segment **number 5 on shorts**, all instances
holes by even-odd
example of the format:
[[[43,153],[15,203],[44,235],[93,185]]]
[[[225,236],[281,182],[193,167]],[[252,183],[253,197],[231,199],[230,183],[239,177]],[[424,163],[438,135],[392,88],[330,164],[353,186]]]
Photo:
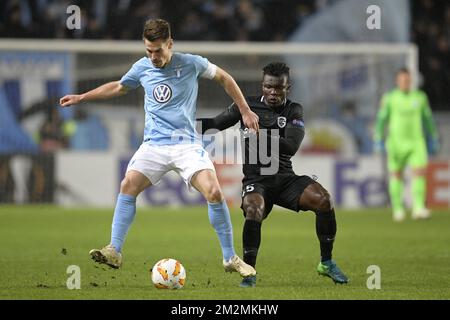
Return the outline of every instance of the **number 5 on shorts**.
[[[250,185],[246,185],[242,193],[242,196],[243,198],[246,193],[254,191],[254,184],[248,184]]]

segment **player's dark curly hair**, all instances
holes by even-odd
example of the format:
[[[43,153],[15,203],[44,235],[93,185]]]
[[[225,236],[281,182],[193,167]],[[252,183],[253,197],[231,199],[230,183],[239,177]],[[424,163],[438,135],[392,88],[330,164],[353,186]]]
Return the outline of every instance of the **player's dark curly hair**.
[[[143,33],[143,38],[147,39],[149,41],[161,40],[165,41],[169,39],[171,36],[171,31],[170,24],[166,21],[162,19],[151,19],[146,21],[144,26]]]
[[[289,79],[289,68],[285,63],[279,62],[273,62],[266,65],[263,69],[263,75],[269,75],[278,77],[284,75],[286,75]]]

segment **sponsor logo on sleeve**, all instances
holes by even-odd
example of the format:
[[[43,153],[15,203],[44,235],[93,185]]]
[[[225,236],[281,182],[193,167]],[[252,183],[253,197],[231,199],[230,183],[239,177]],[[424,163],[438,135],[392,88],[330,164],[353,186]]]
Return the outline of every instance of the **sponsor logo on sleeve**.
[[[304,126],[304,121],[303,121],[299,119],[293,119],[292,122],[293,125],[297,127],[303,128]]]

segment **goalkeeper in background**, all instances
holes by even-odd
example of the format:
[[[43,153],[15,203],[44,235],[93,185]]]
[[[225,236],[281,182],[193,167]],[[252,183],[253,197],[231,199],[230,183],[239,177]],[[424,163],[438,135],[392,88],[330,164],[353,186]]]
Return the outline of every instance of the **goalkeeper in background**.
[[[411,89],[411,75],[407,69],[403,68],[397,72],[396,80],[397,88],[385,93],[381,101],[381,106],[378,112],[375,126],[374,147],[376,152],[382,151],[386,123],[388,128],[385,143],[387,158],[387,165],[389,173],[389,189],[394,221],[403,221],[406,216],[403,201],[403,175],[405,167],[409,165],[412,170],[412,188],[413,204],[412,219],[425,219],[430,217],[430,211],[425,207],[426,193],[427,143],[426,131],[430,137],[430,150],[434,155],[439,149],[438,135],[426,94],[422,90]]]

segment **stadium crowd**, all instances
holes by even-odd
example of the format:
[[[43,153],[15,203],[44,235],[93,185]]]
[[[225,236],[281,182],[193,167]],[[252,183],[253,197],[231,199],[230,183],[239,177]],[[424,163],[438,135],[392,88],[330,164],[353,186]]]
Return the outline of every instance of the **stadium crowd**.
[[[308,0],[300,2],[293,0],[280,1],[270,0],[194,0],[190,1],[162,0],[98,0],[94,1],[84,0],[69,1],[65,0],[8,0],[0,2],[0,36],[14,38],[71,38],[94,39],[141,39],[142,25],[149,18],[161,17],[171,21],[173,33],[178,40],[254,41],[262,41],[283,40],[309,16],[322,7],[334,1],[328,0]],[[66,8],[72,4],[77,5],[81,8],[82,21],[86,21],[79,30],[72,31],[65,28],[65,22],[67,18]]]
[[[282,1],[272,0],[194,0],[188,1],[166,0],[95,0],[8,0],[0,2],[0,38],[64,38],[87,39],[120,39],[127,40],[140,39],[144,21],[150,18],[160,17],[172,22],[172,32],[177,40],[220,41],[282,41],[288,39],[291,33],[299,27],[311,16],[325,7],[342,0],[286,0]],[[446,110],[450,95],[448,88],[450,76],[450,3],[445,1],[421,0],[412,0],[411,40],[418,44],[420,52],[420,69],[424,77],[423,88],[429,95],[433,110]],[[67,17],[66,8],[74,3],[81,8],[82,22],[81,30],[68,30],[65,26]]]
[[[450,2],[444,1],[422,0],[418,1],[412,1],[412,21],[411,40],[417,44],[419,49],[419,68],[426,81],[423,82],[423,89],[428,95],[430,100],[431,106],[434,110],[448,110],[448,103],[450,100],[450,92],[448,89],[450,86]]]

